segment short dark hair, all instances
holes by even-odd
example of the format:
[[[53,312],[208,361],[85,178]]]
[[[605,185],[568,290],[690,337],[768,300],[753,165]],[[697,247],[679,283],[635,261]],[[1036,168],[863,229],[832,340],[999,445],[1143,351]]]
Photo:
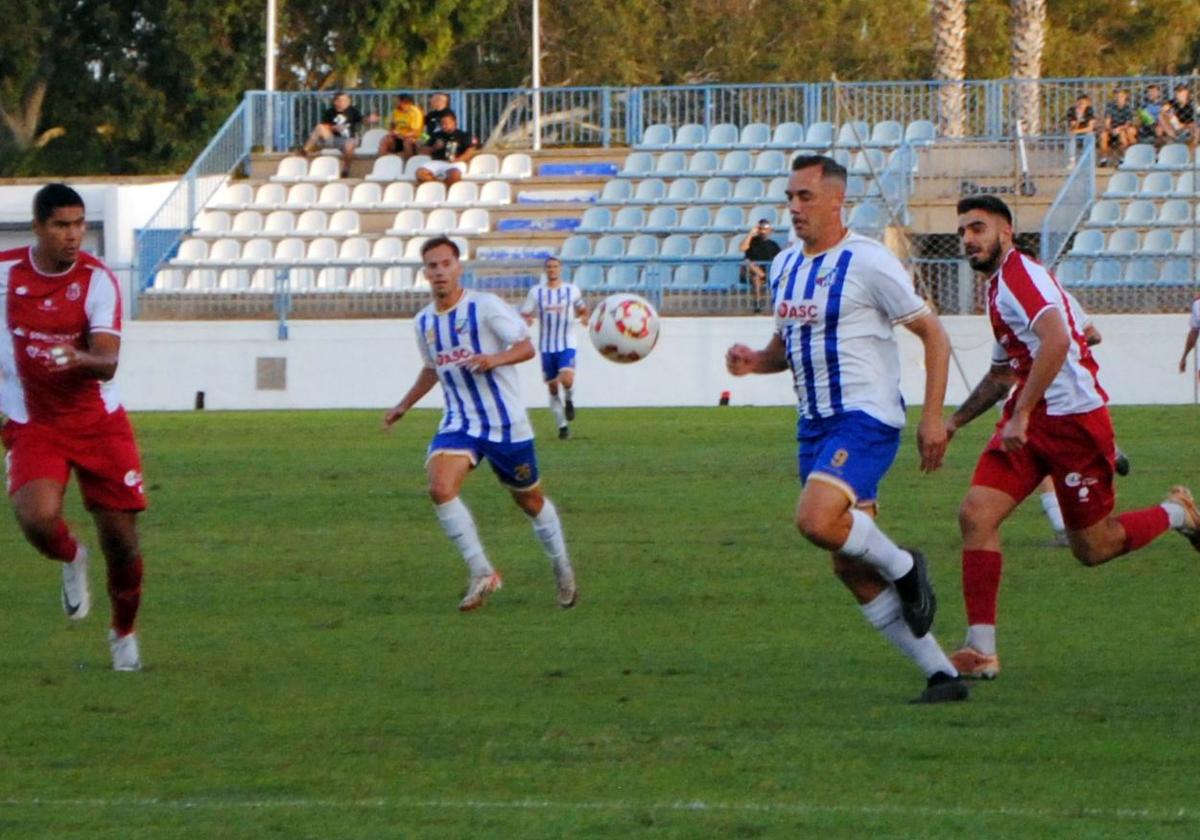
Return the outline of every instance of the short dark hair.
[[[1087,93],[1082,93],[1078,96],[1076,101],[1090,100],[1090,95]]]
[[[797,155],[792,162],[792,171],[799,171],[817,166],[821,168],[823,177],[831,177],[840,180],[844,185],[847,181],[847,169],[832,158],[822,155]]]
[[[1185,83],[1181,82],[1175,86],[1174,90],[1177,92],[1184,90],[1189,90],[1190,93],[1189,86]]]
[[[439,115],[439,121],[448,117],[453,118],[457,123],[457,116],[455,112],[451,109],[447,108]]]
[[[403,92],[396,95],[396,99],[403,102],[413,102],[414,100],[412,94],[405,92]]]
[[[1147,86],[1147,91],[1152,90],[1161,90],[1161,86],[1156,83],[1152,83]]]
[[[84,201],[77,191],[64,183],[51,183],[38,190],[33,199],[33,215],[36,222],[43,223],[49,219],[57,209],[71,207],[85,207]]]
[[[559,257],[554,255],[550,255],[545,258],[543,264],[545,265],[551,262],[557,262],[561,264],[561,261]]]
[[[450,238],[444,235],[430,238],[422,244],[420,251],[422,259],[426,256],[427,252],[437,247],[444,246],[448,246],[453,252],[456,258],[461,256],[461,252],[459,246]]]
[[[1013,223],[1013,215],[1007,204],[999,198],[993,195],[984,194],[968,196],[960,199],[957,204],[956,211],[959,215],[975,210],[981,210],[987,213],[1004,218],[1011,227]]]

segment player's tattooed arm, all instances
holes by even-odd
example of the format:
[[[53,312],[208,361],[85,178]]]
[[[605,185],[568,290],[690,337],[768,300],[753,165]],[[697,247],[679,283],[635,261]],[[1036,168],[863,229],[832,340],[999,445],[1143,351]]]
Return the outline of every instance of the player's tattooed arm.
[[[970,422],[1005,398],[1015,383],[1016,379],[1007,364],[993,366],[946,423],[946,431],[951,435],[958,429]]]

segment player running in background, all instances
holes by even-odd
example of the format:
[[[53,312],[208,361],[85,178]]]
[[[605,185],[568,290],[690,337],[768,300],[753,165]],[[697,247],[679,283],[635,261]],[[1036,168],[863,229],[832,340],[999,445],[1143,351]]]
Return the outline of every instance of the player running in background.
[[[35,246],[0,252],[0,412],[8,418],[0,432],[6,452],[7,488],[20,526],[28,542],[46,557],[62,562],[62,605],[69,618],[82,621],[90,611],[87,549],[75,539],[63,518],[63,495],[72,470],[76,473],[85,505],[94,519],[107,568],[112,617],[109,638],[113,667],[120,672],[141,670],[135,623],[140,602],[143,567],[135,516],[146,507],[140,461],[133,432],[111,382],[117,370],[121,339],[121,305],[118,281],[101,261],[79,249],[86,229],[84,201],[76,191],[63,184],[50,184],[37,191],[33,204]]]
[[[1200,297],[1197,297],[1192,303],[1189,320],[1189,330],[1186,336],[1184,349],[1179,362],[1179,373],[1186,372],[1188,357],[1192,352],[1200,335]]]
[[[501,587],[501,577],[487,559],[471,513],[458,495],[465,478],[483,457],[533,523],[534,531],[549,557],[556,580],[559,607],[570,608],[577,602],[577,587],[557,509],[541,490],[532,430],[520,397],[515,365],[535,356],[526,326],[515,311],[495,295],[463,288],[459,247],[447,237],[434,237],[422,245],[423,270],[431,285],[433,300],[415,318],[417,347],[425,364],[409,391],[384,417],[384,428],[390,428],[439,382],[444,390],[444,413],[437,432],[429,445],[426,466],[430,492],[441,527],[460,551],[471,576],[459,609],[465,612],[482,606],[490,594]]]
[[[971,196],[958,202],[959,233],[970,267],[989,276],[987,295],[989,315],[997,343],[991,370],[945,425],[949,436],[1008,393],[1014,375],[1018,385],[1008,399],[996,431],[980,457],[959,516],[963,539],[963,584],[969,628],[965,645],[950,657],[964,676],[993,679],[999,670],[996,636],[996,607],[1002,563],[999,527],[1012,511],[1048,474],[1060,502],[1072,552],[1084,565],[1095,566],[1140,548],[1171,528],[1180,532],[1200,551],[1200,514],[1187,487],[1173,487],[1162,504],[1113,516],[1116,448],[1105,394],[1098,381],[1098,368],[1064,290],[1042,266],[1014,249],[1011,210],[995,196]]]
[[[544,380],[549,390],[550,406],[556,420],[559,439],[569,438],[569,423],[575,416],[573,392],[576,345],[574,322],[576,318],[586,327],[588,320],[588,306],[577,284],[562,282],[560,261],[553,256],[544,261],[546,281],[531,288],[520,311],[527,324],[532,324],[536,316],[539,322],[539,350]],[[563,392],[560,398],[560,384]]]
[[[841,221],[847,177],[846,169],[825,156],[797,156],[787,185],[788,207],[799,242],[775,256],[770,272],[776,330],[765,348],[757,351],[739,343],[727,350],[726,367],[735,376],[791,371],[798,400],[799,473],[803,486],[795,514],[795,525],[811,543],[833,552],[834,571],[858,602],[865,618],[923,670],[928,685],[915,702],[965,701],[968,690],[930,632],[936,606],[925,559],[919,552],[898,547],[874,522],[878,485],[895,459],[905,418],[894,324],[903,325],[921,339],[925,352],[925,398],[917,438],[922,470],[930,472],[940,467],[947,442],[941,415],[948,373],[949,342],[941,323],[915,291],[901,264],[880,242],[849,232]]]

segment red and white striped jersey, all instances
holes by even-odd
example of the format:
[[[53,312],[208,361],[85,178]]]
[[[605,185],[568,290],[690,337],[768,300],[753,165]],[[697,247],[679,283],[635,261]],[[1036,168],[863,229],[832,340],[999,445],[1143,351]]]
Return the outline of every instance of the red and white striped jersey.
[[[1192,303],[1189,321],[1189,329],[1200,330],[1200,297],[1197,297]]]
[[[1014,400],[1025,382],[1041,345],[1032,327],[1039,317],[1052,308],[1060,312],[1070,335],[1070,343],[1066,360],[1044,395],[1046,414],[1057,416],[1090,412],[1106,404],[1109,398],[1098,381],[1098,365],[1087,344],[1078,310],[1071,306],[1069,297],[1053,276],[1039,263],[1015,250],[1010,250],[1005,256],[999,270],[990,278],[987,292],[988,312],[996,340],[1007,356],[1008,363],[1020,381],[1010,400]]]
[[[94,425],[122,408],[113,385],[78,372],[52,373],[46,364],[51,347],[63,344],[86,350],[90,332],[121,333],[121,306],[119,286],[115,276],[98,258],[82,252],[72,267],[63,273],[50,275],[40,271],[33,262],[30,247],[0,252],[0,412],[16,423],[36,422],[67,429],[79,429]]]

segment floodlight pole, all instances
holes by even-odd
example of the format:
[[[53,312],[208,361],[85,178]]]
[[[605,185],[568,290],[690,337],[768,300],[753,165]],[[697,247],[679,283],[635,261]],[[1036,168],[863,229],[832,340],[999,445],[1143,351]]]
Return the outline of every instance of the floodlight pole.
[[[540,89],[541,85],[540,70],[540,17],[539,0],[532,0],[532,65],[531,76],[532,86],[533,142],[532,147],[534,151],[539,151],[541,147],[541,110]]]

